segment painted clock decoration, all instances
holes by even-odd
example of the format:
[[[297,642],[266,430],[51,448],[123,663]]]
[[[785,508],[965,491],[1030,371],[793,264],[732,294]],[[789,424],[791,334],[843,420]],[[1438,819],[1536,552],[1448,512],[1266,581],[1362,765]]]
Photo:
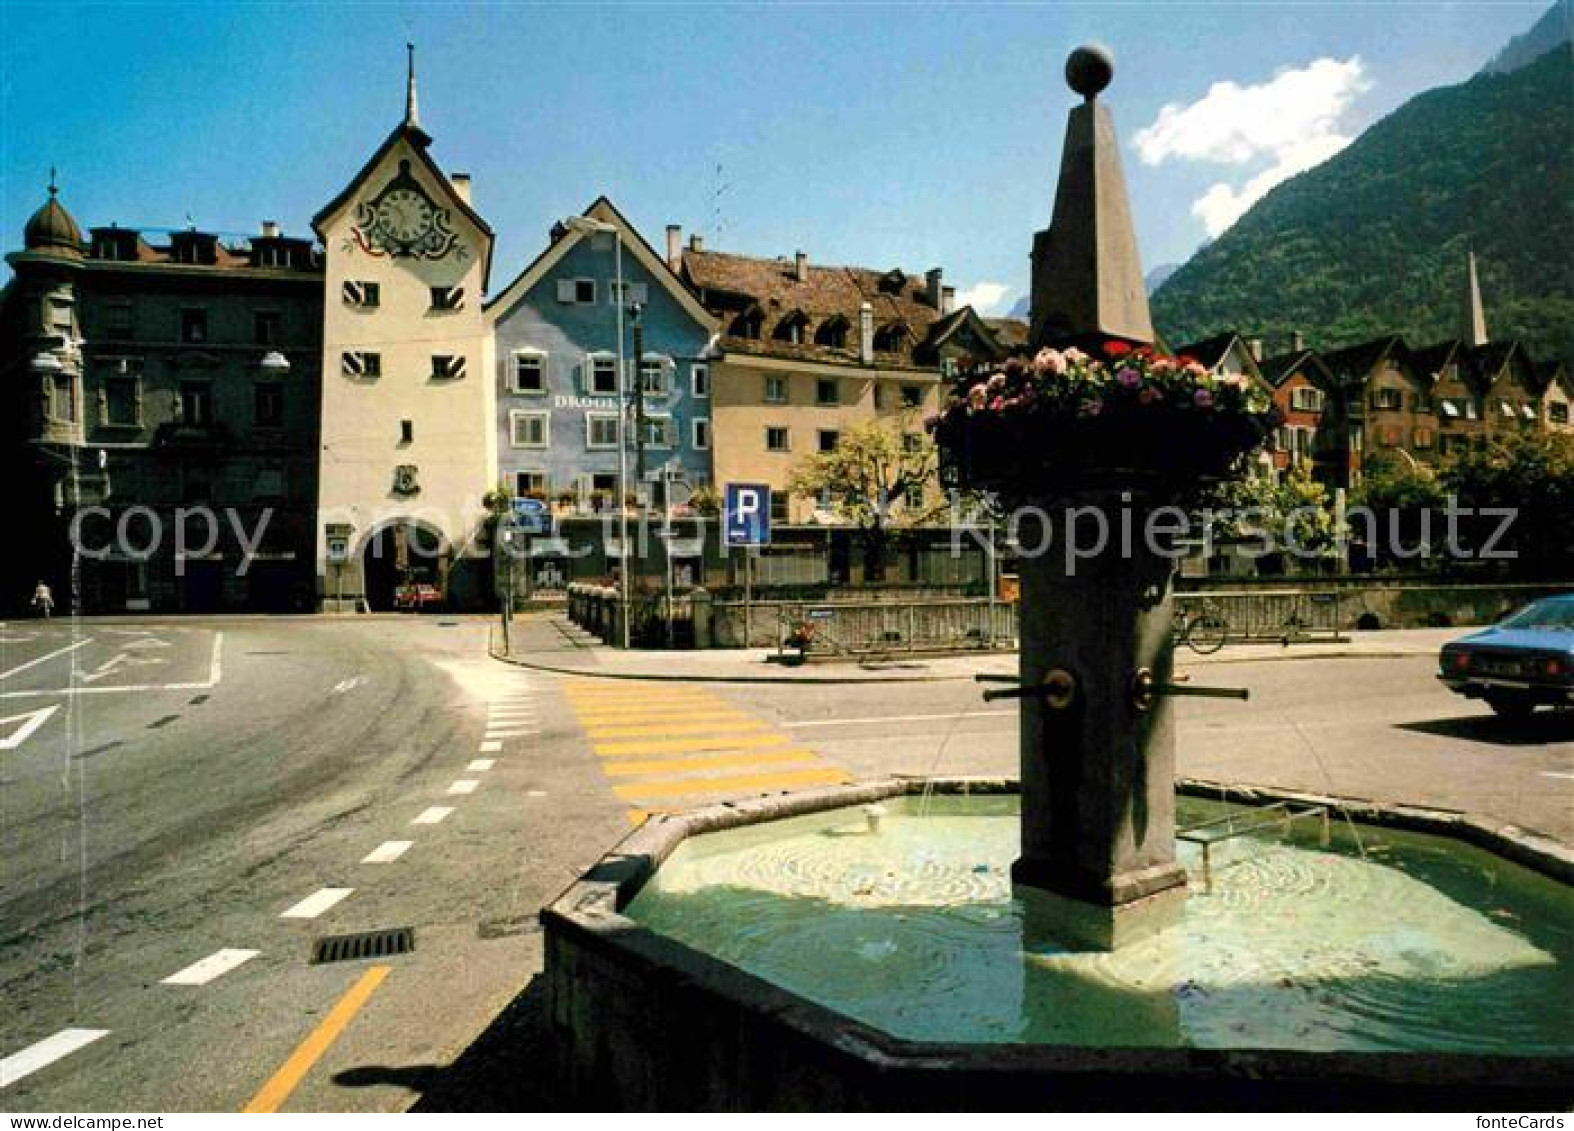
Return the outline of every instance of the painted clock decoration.
[[[359,204],[354,232],[355,242],[370,255],[439,260],[454,251],[464,252],[452,227],[452,210],[435,203],[410,171],[410,160],[400,160],[398,173],[372,200]]]

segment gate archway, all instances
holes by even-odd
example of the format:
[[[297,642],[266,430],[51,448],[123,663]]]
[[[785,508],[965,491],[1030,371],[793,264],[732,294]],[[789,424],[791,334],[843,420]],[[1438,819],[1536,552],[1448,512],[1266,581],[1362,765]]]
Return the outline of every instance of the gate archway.
[[[395,607],[395,593],[400,586],[407,584],[431,584],[445,597],[449,562],[449,550],[446,539],[434,526],[416,519],[395,519],[373,530],[363,544],[361,561],[365,601],[372,612],[392,611]]]

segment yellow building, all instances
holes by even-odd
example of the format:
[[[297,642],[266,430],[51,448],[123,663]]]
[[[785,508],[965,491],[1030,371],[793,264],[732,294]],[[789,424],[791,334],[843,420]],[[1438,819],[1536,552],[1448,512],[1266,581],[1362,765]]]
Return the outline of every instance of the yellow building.
[[[769,259],[707,251],[697,236],[683,249],[677,228],[668,228],[668,260],[721,323],[712,366],[714,483],[764,483],[773,489],[774,520],[782,523],[830,523],[813,499],[789,497],[786,489],[793,467],[808,454],[833,449],[844,429],[873,419],[886,419],[912,437],[909,443],[930,443],[922,428],[925,416],[939,411],[949,383],[945,378],[958,363],[1000,357],[1004,351],[991,330],[970,307],[952,310],[953,293],[938,268],[916,278],[901,271],[812,265],[801,251],[791,259]]]
[[[316,215],[312,223],[324,247],[325,278],[318,537],[319,578],[326,607],[391,608],[397,590],[412,583],[430,584],[453,605],[469,608],[486,600],[487,548],[480,543],[484,497],[496,464],[491,346],[482,308],[493,244],[491,228],[471,207],[468,176],[444,174],[427,151],[431,140],[418,123],[412,52],[405,116],[347,187]]]

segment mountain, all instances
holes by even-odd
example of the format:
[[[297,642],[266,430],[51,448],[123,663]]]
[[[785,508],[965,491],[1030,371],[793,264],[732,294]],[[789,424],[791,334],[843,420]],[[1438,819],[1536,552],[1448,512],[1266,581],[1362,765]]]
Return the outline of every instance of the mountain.
[[[1031,299],[1029,295],[1023,295],[1011,308],[1006,317],[1017,319],[1029,319],[1031,311]]]
[[[1494,339],[1522,338],[1538,358],[1574,358],[1574,114],[1574,54],[1556,49],[1510,74],[1480,74],[1463,84],[1425,92],[1401,106],[1328,161],[1277,186],[1213,243],[1198,252],[1157,291],[1152,301],[1155,323],[1169,341],[1197,340],[1229,328],[1267,338],[1272,353],[1296,330],[1323,350],[1353,344],[1393,330],[1417,345],[1458,334],[1467,245],[1476,251],[1489,332]]]
[[[1172,276],[1182,265],[1177,263],[1166,263],[1157,266],[1148,271],[1144,277],[1145,289],[1150,296]]]
[[[1574,0],[1558,0],[1528,32],[1514,38],[1483,68],[1482,73],[1506,74],[1528,65],[1553,49],[1561,47],[1565,52],[1574,52]]]

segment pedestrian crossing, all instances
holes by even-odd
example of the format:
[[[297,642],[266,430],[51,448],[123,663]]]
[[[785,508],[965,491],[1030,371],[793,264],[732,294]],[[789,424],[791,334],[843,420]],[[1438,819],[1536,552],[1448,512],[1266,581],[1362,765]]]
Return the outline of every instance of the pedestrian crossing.
[[[706,689],[690,685],[578,680],[564,684],[564,694],[617,796],[631,804],[630,820],[638,824],[653,812],[670,811],[712,803],[730,796],[850,782],[850,775],[807,748],[796,745],[791,737]]]

